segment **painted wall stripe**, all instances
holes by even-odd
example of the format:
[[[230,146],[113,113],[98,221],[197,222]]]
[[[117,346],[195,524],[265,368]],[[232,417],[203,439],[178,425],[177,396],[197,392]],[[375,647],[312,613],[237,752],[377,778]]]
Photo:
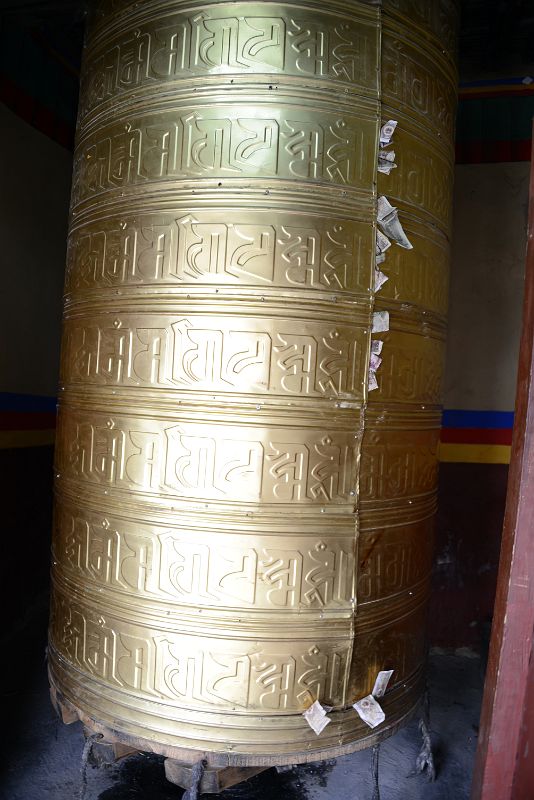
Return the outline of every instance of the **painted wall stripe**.
[[[523,85],[527,87],[531,87],[534,91],[534,77],[530,76],[514,76],[510,77],[482,79],[467,81],[462,81],[459,83],[460,91],[465,88],[510,85]]]
[[[524,97],[534,95],[534,89],[530,86],[519,87],[514,84],[509,86],[501,86],[489,88],[476,88],[460,89],[459,94],[459,101],[483,98],[491,98],[507,96],[508,97]]]
[[[440,443],[439,448],[439,461],[446,463],[474,463],[497,464],[510,464],[511,447],[507,445],[489,444],[458,444]]]
[[[443,411],[442,424],[443,428],[513,428],[514,412],[510,411],[491,411],[446,409]]]
[[[530,161],[531,139],[521,140],[478,140],[456,141],[456,151],[455,156],[456,164],[477,164]]]
[[[443,413],[439,457],[442,462],[487,463],[509,463],[514,412],[447,409]],[[49,445],[53,444],[55,439],[56,397],[4,392],[0,394],[0,449]]]
[[[442,428],[440,437],[442,443],[465,444],[490,444],[511,445],[512,441],[512,428]]]
[[[443,411],[442,426],[448,428],[512,428],[514,416],[513,411],[474,410],[456,409],[446,409]],[[0,412],[33,412],[40,413],[47,412],[56,413],[57,398],[53,396],[47,396],[22,393],[0,392]]]
[[[35,430],[54,429],[56,425],[56,416],[55,412],[20,412],[2,411],[0,414],[0,430]]]
[[[511,447],[507,445],[491,444],[458,444],[441,442],[438,449],[439,461],[446,463],[475,463],[498,464],[508,464],[510,460]],[[55,440],[55,429],[50,430],[8,430],[0,431],[0,449],[43,446],[48,445],[53,445]]]
[[[42,413],[46,412],[56,414],[57,398],[53,396],[48,396],[7,392],[0,392],[0,412],[29,412]]]
[[[0,449],[4,449],[28,447],[35,447],[49,445],[53,445],[55,441],[55,429],[50,430],[4,430],[0,431]]]

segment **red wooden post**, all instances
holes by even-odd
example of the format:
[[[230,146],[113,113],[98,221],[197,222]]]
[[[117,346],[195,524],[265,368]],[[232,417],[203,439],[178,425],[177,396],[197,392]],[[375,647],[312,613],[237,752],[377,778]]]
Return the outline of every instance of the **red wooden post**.
[[[493,624],[472,790],[471,800],[532,800],[534,795],[534,665],[532,658],[534,623],[534,269],[534,151],[533,147],[530,178],[528,235],[522,336],[520,348],[513,441]]]

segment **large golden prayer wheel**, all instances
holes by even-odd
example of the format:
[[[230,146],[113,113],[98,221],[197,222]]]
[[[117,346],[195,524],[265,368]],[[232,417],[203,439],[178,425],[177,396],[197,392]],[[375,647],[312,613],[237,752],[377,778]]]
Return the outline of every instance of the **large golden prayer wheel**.
[[[128,743],[173,757],[188,749],[209,753],[222,764],[262,765],[301,762],[363,748],[397,729],[414,712],[424,691],[425,617],[431,565],[447,285],[456,75],[454,65],[455,6],[451,0],[390,0],[382,5],[354,0],[294,0],[290,3],[180,0],[111,0],[97,4],[88,32],[82,78],[67,269],[56,472],[57,503],[53,552],[53,599],[49,654],[52,689],[88,726]],[[378,671],[395,670],[381,703],[386,720],[372,730],[352,706],[372,691]],[[393,242],[377,260],[378,198],[388,197],[413,248],[400,236],[394,212],[379,227]],[[316,701],[328,708],[330,722],[318,736],[302,714]],[[390,144],[379,139],[389,119],[398,122]]]

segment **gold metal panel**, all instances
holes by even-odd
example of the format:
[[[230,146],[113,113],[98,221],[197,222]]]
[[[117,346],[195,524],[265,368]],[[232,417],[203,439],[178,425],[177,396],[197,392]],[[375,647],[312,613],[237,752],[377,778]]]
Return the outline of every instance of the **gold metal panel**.
[[[332,525],[312,536],[309,531],[287,533],[275,530],[257,531],[243,530],[244,524],[236,531],[228,530],[217,539],[215,526],[197,528],[194,513],[189,520],[182,515],[181,524],[144,522],[91,510],[64,498],[56,520],[57,533],[53,554],[61,573],[74,585],[86,584],[98,590],[115,593],[138,608],[156,602],[165,604],[168,609],[180,607],[182,615],[191,608],[198,619],[199,608],[222,617],[232,615],[236,604],[248,612],[269,612],[269,622],[278,611],[282,621],[284,609],[296,609],[302,614],[317,612],[352,613],[355,600],[354,579],[354,531],[350,521],[342,531],[332,533]]]
[[[361,472],[359,487],[360,503],[374,506],[388,501],[394,502],[401,497],[410,497],[435,491],[437,478],[437,452],[440,429],[416,430],[403,429],[397,430],[367,428],[363,439]]]
[[[383,0],[383,26],[387,26],[390,18],[400,26],[413,33],[424,42],[433,55],[442,55],[448,58],[454,68],[457,49],[459,6],[458,0]],[[429,34],[435,37],[435,42],[430,38]]]
[[[68,253],[56,466],[57,505],[53,549],[53,596],[49,654],[51,683],[95,730],[105,725],[130,744],[171,756],[179,748],[198,750],[229,765],[292,763],[358,750],[393,732],[413,712],[423,690],[424,622],[432,542],[447,276],[455,70],[440,41],[449,41],[455,19],[448,0],[392,0],[379,7],[355,0],[298,0],[290,4],[186,0],[104,0],[95,3],[84,59]],[[390,280],[374,294],[377,194],[385,194],[397,206],[414,250],[391,247],[381,268]],[[371,733],[351,706],[371,689],[379,669],[396,670],[383,702],[387,722]],[[399,122],[394,139],[397,167],[390,175],[376,174],[380,126],[390,116]],[[316,699],[333,707],[331,724],[317,738],[301,714]],[[368,392],[371,340],[383,340],[377,391]],[[390,331],[371,334],[372,312],[389,311]]]
[[[427,43],[411,36],[412,32],[404,26],[395,27],[386,17],[382,33],[382,94],[384,111],[400,114],[402,119],[406,118],[414,120],[425,130],[435,134],[435,146],[445,148],[450,147],[453,141],[456,104],[457,80],[456,75],[447,62],[441,65],[435,51],[429,51]]]
[[[438,226],[445,234],[449,236],[452,218],[452,195],[453,171],[452,152],[447,157],[442,149],[437,147],[431,135],[424,136],[421,131],[401,125],[395,130],[395,151],[398,155],[398,168],[393,170],[390,175],[378,174],[378,194],[385,194],[393,204],[403,211],[419,219]]]
[[[65,323],[65,357],[71,385],[137,386],[141,389],[153,388],[224,395],[314,398],[337,396],[360,403],[365,393],[361,377],[365,370],[368,333],[363,326],[336,324],[336,319],[315,321],[295,316],[286,318],[258,316],[236,316],[223,310],[212,315],[182,314],[178,312],[153,314],[136,311],[69,319]]]
[[[379,373],[379,388],[370,395],[369,400],[370,404],[386,402],[397,402],[421,404],[439,404],[442,394],[442,387],[445,346],[443,340],[420,334],[391,330],[376,337],[384,342],[384,357]]]
[[[166,624],[137,624],[107,610],[105,618],[87,602],[80,606],[55,586],[58,627],[52,627],[52,641],[59,655],[79,670],[87,672],[113,689],[125,691],[131,696],[177,706],[182,711],[214,712],[241,711],[276,714],[302,711],[318,693],[334,705],[344,706],[351,640],[340,643],[333,632],[329,635],[324,628],[321,639],[312,634],[300,639],[297,627],[291,639],[259,638],[257,631],[238,638],[229,630],[226,637],[197,634],[177,633],[173,627],[174,619],[167,617]]]
[[[79,671],[78,676],[76,701],[77,707],[92,709],[92,717],[82,710],[78,711],[84,723],[96,732],[111,728],[119,740],[138,743],[142,749],[153,752],[155,745],[165,755],[176,758],[183,752],[184,734],[189,748],[204,753],[206,741],[210,741],[210,764],[241,766],[248,764],[267,766],[313,761],[333,754],[340,755],[372,745],[384,736],[383,732],[372,732],[357,715],[334,710],[331,714],[333,724],[328,726],[318,745],[317,737],[309,727],[300,725],[301,714],[261,714],[261,725],[251,726],[246,714],[225,711],[223,726],[220,713],[181,711],[178,707],[161,701],[157,703],[157,711],[153,699],[145,700],[136,695],[131,698],[124,690],[115,690],[106,683],[97,681],[86,671]],[[392,686],[381,702],[387,717],[394,721],[388,731],[393,732],[413,715],[414,706],[424,689],[424,677],[421,669],[398,686]],[[51,677],[54,688],[68,685],[72,679],[67,663],[62,657],[57,657]],[[159,742],[155,744],[152,729],[157,724]],[[284,752],[279,752],[281,739],[285,744]],[[359,682],[365,688],[370,677]]]
[[[59,415],[57,472],[63,481],[78,483],[79,487],[112,487],[117,494],[129,496],[139,493],[143,498],[171,499],[176,498],[228,503],[290,504],[348,504],[354,495],[357,439],[351,426],[348,430],[327,428],[318,421],[314,427],[295,426],[290,432],[274,426],[246,424],[231,418],[217,424],[207,421],[201,422],[176,412],[172,418],[138,416],[110,415],[92,412],[89,418],[86,410],[69,410]]]
[[[290,14],[284,4],[263,2],[260,7],[255,3],[243,3],[229,7],[224,4],[190,4],[187,10],[174,10],[169,6],[166,14],[156,18],[132,14],[109,36],[105,30],[88,54],[81,90],[82,99],[81,120],[85,125],[87,115],[107,109],[118,100],[138,98],[140,92],[179,90],[181,83],[219,83],[222,77],[228,84],[234,78],[270,74],[277,81],[297,78],[316,81],[319,87],[339,86],[339,90],[376,95],[378,82],[378,29],[374,16],[361,6],[345,17],[305,7],[293,7]]]
[[[416,585],[428,579],[433,547],[433,519],[426,518],[418,522],[379,529],[361,533],[359,544],[359,574],[357,592],[360,610],[368,603],[385,602],[391,597],[413,589]]]
[[[167,210],[154,209],[152,213],[131,214],[128,210],[114,217],[105,216],[74,228],[69,239],[66,286],[67,296],[85,295],[91,289],[147,287],[173,289],[213,286],[236,289],[257,287],[261,290],[277,289],[370,294],[374,261],[374,227],[365,219],[281,212],[259,208],[199,209],[192,211],[176,207]]]
[[[100,125],[95,133],[79,141],[75,156],[72,202],[74,208],[105,193],[107,202],[113,194],[126,197],[146,187],[163,189],[181,180],[191,182],[192,187],[202,181],[212,181],[217,188],[228,189],[245,180],[255,183],[276,180],[296,181],[313,184],[323,183],[371,193],[374,179],[377,130],[376,117],[372,104],[358,114],[351,110],[326,110],[330,102],[325,100],[318,110],[312,94],[295,102],[289,92],[275,102],[271,91],[256,89],[255,93],[240,95],[240,104],[226,100],[215,105],[207,99],[204,104],[180,104],[179,109],[167,100],[168,109],[135,114],[130,112],[120,120]],[[164,105],[164,100],[157,98],[156,106]]]
[[[380,625],[376,619],[369,624],[362,611],[360,617],[362,621],[361,629],[355,628],[355,646],[349,678],[348,693],[361,697],[371,693],[378,671],[394,669],[391,688],[404,682],[418,670],[424,661],[426,652],[425,625],[426,619],[426,604],[424,596],[417,607],[404,614],[398,614],[387,624]]]
[[[379,292],[380,303],[389,309],[396,309],[407,304],[432,312],[442,317],[446,316],[448,305],[448,283],[450,248],[447,238],[438,229],[406,215],[403,219],[403,227],[413,247],[412,251],[396,247],[388,248],[386,261],[381,265],[381,269],[388,279]]]

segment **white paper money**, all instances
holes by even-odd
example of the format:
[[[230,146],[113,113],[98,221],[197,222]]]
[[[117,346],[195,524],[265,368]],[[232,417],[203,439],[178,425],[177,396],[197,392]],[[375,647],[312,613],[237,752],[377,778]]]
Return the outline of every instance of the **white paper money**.
[[[380,159],[378,161],[377,168],[378,172],[389,175],[393,169],[398,166],[394,163]]]
[[[377,218],[380,223],[385,217],[386,217],[397,209],[391,205],[388,200],[385,196],[379,196],[377,200]]]
[[[385,715],[380,705],[371,694],[352,705],[358,714],[363,721],[373,729],[385,721]]]
[[[372,333],[382,332],[389,331],[389,312],[386,310],[382,311],[374,312],[372,316]]]
[[[375,293],[379,291],[384,284],[389,278],[384,273],[379,270],[375,270],[375,278],[374,289]]]
[[[375,371],[374,371],[370,369],[368,375],[368,390],[370,391],[377,390],[379,387]]]
[[[395,670],[386,670],[379,672],[376,678],[372,694],[375,698],[379,698],[384,696],[390,679],[394,671]]]
[[[389,144],[393,135],[397,125],[397,121],[393,120],[389,120],[384,124],[382,126],[380,132],[380,144]]]
[[[396,168],[397,166],[395,162],[395,151],[391,150],[385,150],[381,149],[383,150],[379,150],[378,157],[378,171],[389,175],[392,169]]]
[[[380,196],[377,201],[377,221],[383,233],[392,240],[405,249],[412,249],[413,247],[406,235],[400,222],[398,216],[398,211],[396,207],[393,207],[385,196]]]
[[[377,230],[376,235],[376,254],[384,253],[391,245],[391,242],[381,231]]]
[[[374,354],[379,355],[381,354],[384,342],[381,340],[372,340],[371,345],[371,353]]]
[[[376,372],[376,371],[380,366],[382,362],[382,360],[380,356],[372,352],[371,352],[370,356],[370,360],[369,369]]]
[[[380,159],[382,159],[387,161],[394,162],[395,158],[395,152],[394,150],[390,150],[380,149],[378,153],[379,160]]]
[[[331,721],[331,719],[327,717],[327,712],[317,700],[302,714],[314,732],[315,732],[318,736]]]

